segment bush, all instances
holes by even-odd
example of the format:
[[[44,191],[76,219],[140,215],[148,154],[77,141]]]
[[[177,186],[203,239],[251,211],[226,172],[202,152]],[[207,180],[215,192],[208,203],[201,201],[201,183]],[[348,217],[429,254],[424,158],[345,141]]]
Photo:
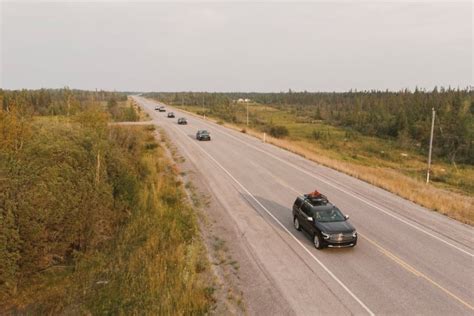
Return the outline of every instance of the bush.
[[[277,138],[281,138],[285,137],[289,135],[289,131],[288,131],[287,127],[278,125],[273,125],[275,126],[270,126],[268,129],[268,133],[273,137]]]
[[[315,140],[320,140],[322,137],[322,133],[318,130],[313,130],[312,133],[312,138]]]

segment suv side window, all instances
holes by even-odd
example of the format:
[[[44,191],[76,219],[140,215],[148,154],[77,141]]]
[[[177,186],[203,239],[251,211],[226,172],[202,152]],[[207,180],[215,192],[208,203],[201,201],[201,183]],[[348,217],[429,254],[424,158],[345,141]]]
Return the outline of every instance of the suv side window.
[[[302,205],[301,209],[307,216],[311,216],[311,206],[306,202]]]
[[[294,203],[296,206],[296,207],[301,208],[301,206],[303,202],[303,200],[299,197],[298,196]]]

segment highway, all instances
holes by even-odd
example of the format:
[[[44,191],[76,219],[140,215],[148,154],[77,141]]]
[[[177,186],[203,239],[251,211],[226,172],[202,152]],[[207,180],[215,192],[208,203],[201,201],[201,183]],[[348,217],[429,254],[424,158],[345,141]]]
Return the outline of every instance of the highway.
[[[203,179],[212,189],[212,193],[221,203],[241,235],[241,240],[249,245],[264,274],[269,278],[285,300],[282,304],[288,307],[284,313],[300,315],[392,314],[405,315],[474,315],[474,231],[471,227],[426,209],[377,187],[315,163],[249,136],[175,109],[176,118],[172,119],[154,109],[156,102],[140,97],[133,97],[149,113],[155,123],[163,128],[185,158],[193,164]],[[310,237],[293,228],[291,208],[296,196],[315,190],[322,192],[346,214],[350,215],[349,221],[357,228],[359,235],[358,245],[353,248],[315,250]],[[211,132],[212,142],[200,142],[195,139],[197,129],[206,129]],[[188,118],[188,125],[177,125],[176,120],[182,116]]]

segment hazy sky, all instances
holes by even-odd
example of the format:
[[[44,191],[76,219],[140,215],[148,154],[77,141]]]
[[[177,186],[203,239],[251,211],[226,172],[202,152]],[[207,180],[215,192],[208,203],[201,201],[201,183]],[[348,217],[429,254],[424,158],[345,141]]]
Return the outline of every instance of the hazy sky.
[[[0,87],[7,89],[30,88],[54,88],[68,86],[72,88],[138,91],[284,91],[289,89],[315,91],[337,91],[353,89],[387,89],[396,90],[404,88],[444,86],[465,87],[472,84],[473,58],[472,2],[386,2],[378,1],[298,2],[221,2],[120,2],[6,2],[1,0],[1,44]]]

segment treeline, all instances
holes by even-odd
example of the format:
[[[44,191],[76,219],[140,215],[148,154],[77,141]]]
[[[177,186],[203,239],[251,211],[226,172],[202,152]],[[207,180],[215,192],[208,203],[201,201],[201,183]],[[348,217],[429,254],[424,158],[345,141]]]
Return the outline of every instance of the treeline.
[[[406,90],[397,92],[385,91],[352,91],[341,93],[329,93],[295,92],[291,91],[279,93],[159,93],[148,95],[175,104],[193,105],[211,108],[217,108],[221,111],[235,112],[235,107],[240,106],[235,101],[241,98],[247,98],[256,103],[270,106],[293,113],[299,121],[322,120],[330,124],[359,132],[365,135],[387,138],[397,139],[402,146],[418,147],[420,151],[426,152],[429,143],[432,108],[436,110],[434,154],[438,157],[454,163],[474,164],[474,92],[468,89],[440,89],[436,88],[431,91],[417,89],[413,91]],[[234,117],[229,117],[231,122]]]
[[[100,104],[101,102],[118,101],[127,101],[127,95],[123,93],[103,91],[87,91],[64,88],[62,89],[19,90],[0,90],[0,103],[4,111],[8,112],[10,108],[15,107],[16,110],[28,115],[73,115],[78,112],[82,111],[88,107]]]
[[[115,93],[83,91],[63,89],[59,90],[15,91],[0,91],[0,231],[0,313],[53,314],[61,313],[110,314],[134,314],[138,313],[167,314],[176,311],[180,314],[204,314],[210,306],[210,298],[198,276],[206,267],[206,261],[202,259],[197,226],[192,209],[184,204],[184,193],[180,188],[174,172],[150,130],[146,131],[143,127],[131,128],[109,125],[111,118],[109,111],[117,100],[125,101],[127,96]]]
[[[105,109],[113,121],[139,121],[139,115],[136,110],[131,104],[127,104],[128,100],[126,93],[122,92],[76,90],[67,88],[61,89],[17,90],[0,90],[0,104],[3,110],[7,112],[13,107],[24,115],[35,116],[72,116],[91,107],[96,107]]]

